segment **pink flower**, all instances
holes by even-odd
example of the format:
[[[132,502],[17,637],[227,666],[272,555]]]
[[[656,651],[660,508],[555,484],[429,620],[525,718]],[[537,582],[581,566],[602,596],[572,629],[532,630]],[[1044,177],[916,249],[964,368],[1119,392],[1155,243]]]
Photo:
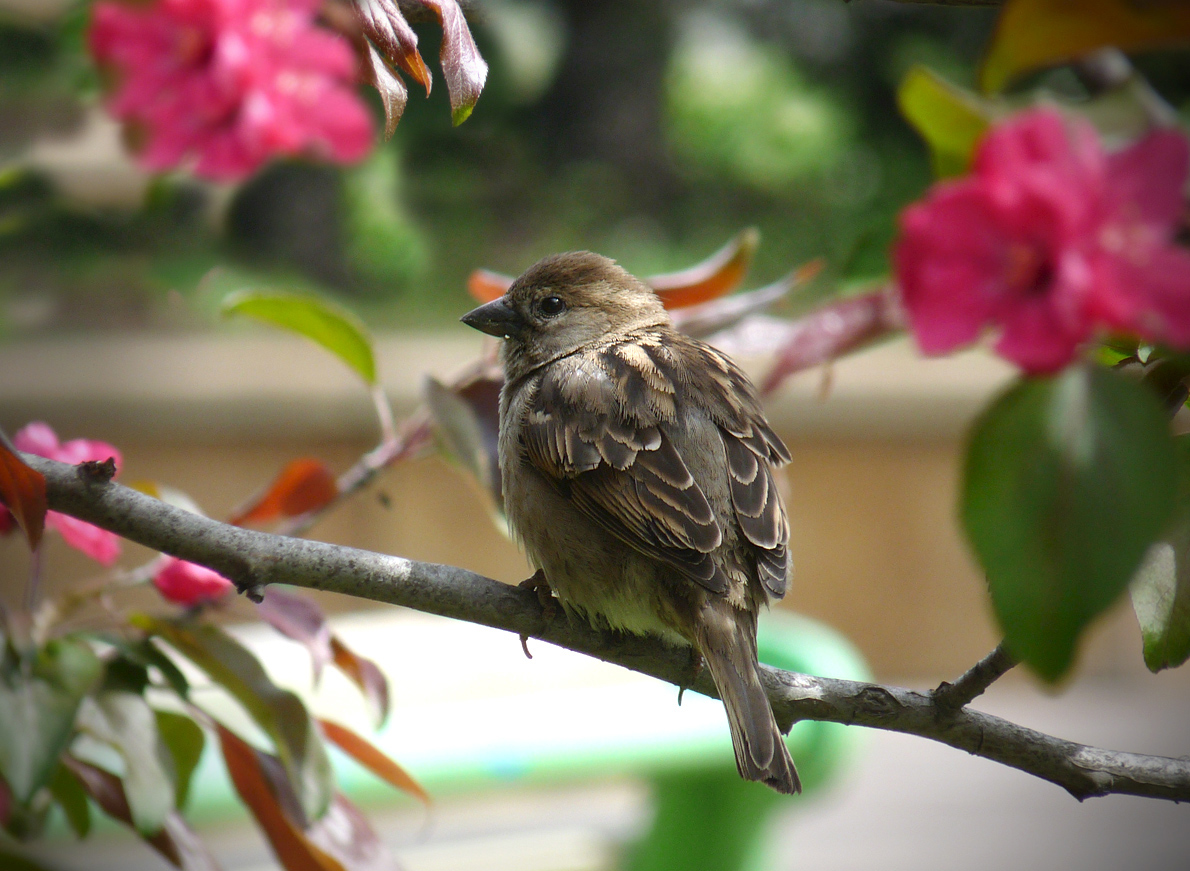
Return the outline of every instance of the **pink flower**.
[[[138,157],[151,170],[166,170],[193,159],[196,174],[223,181],[244,178],[273,156],[305,154],[341,163],[362,159],[373,142],[371,117],[355,92],[356,60],[346,39],[314,25],[319,0],[103,0],[95,4],[89,36],[90,49],[98,64],[115,72],[116,88],[107,106],[143,144]]]
[[[168,556],[153,578],[153,583],[164,598],[172,602],[185,606],[190,606],[220,598],[234,588],[234,584],[223,576],[212,570],[197,564]]]
[[[924,354],[941,354],[976,340],[988,326],[998,329],[997,351],[1032,374],[1056,371],[1071,361],[1081,345],[1098,330],[1123,330],[1153,341],[1190,346],[1190,252],[1172,243],[1184,210],[1182,192],[1190,165],[1190,149],[1184,136],[1172,130],[1158,130],[1121,152],[1107,154],[1087,121],[1066,119],[1052,108],[1024,112],[993,129],[980,145],[970,177],[935,185],[926,198],[905,210],[893,259],[910,325]]]
[[[122,463],[120,452],[113,446],[104,442],[81,439],[72,440],[62,444],[50,426],[42,422],[33,422],[18,431],[13,438],[13,445],[19,450],[67,463],[76,464],[86,461],[103,461],[113,457],[118,468]],[[67,544],[106,566],[112,565],[120,555],[120,540],[115,534],[59,512],[49,511],[46,516],[46,530],[56,529]],[[0,505],[0,533],[12,529],[13,521],[7,509]]]

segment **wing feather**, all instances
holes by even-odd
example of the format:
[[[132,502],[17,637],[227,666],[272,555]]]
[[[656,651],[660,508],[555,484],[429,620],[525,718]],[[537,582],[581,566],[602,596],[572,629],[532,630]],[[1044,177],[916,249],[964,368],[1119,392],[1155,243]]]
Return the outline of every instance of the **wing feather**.
[[[687,578],[713,592],[726,593],[730,582],[713,555],[725,539],[721,522],[668,433],[676,423],[676,383],[680,380],[699,392],[719,428],[725,450],[733,512],[740,531],[751,546],[761,584],[774,597],[784,595],[788,570],[788,524],[770,466],[788,461],[789,452],[768,425],[747,377],[727,358],[708,346],[690,342],[687,351],[705,355],[705,364],[679,372],[683,355],[661,345],[642,343],[613,345],[557,361],[542,371],[521,429],[527,459],[568,494],[575,506],[598,525],[630,547],[674,567]]]

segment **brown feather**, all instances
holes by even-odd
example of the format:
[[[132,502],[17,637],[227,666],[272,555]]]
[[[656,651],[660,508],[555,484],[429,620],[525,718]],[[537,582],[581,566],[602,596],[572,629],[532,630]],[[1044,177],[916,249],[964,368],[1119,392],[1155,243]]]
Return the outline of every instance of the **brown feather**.
[[[720,351],[674,331],[660,302],[649,288],[607,259],[582,251],[544,259],[515,281],[501,301],[473,314],[481,328],[508,336],[501,351],[507,380],[501,395],[500,456],[509,522],[567,609],[609,627],[694,644],[704,657],[727,710],[740,775],[788,793],[801,787],[758,677],[755,638],[757,613],[769,596],[783,596],[789,571],[788,524],[772,468],[789,461],[789,452],[768,424],[754,390],[744,373]]]

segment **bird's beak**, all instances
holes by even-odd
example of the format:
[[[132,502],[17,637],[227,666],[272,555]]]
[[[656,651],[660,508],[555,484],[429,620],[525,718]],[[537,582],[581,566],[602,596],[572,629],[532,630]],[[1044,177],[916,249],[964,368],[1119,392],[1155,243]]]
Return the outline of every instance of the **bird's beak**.
[[[472,310],[459,319],[465,324],[489,335],[504,338],[516,336],[523,330],[524,323],[520,316],[507,301],[504,296]]]

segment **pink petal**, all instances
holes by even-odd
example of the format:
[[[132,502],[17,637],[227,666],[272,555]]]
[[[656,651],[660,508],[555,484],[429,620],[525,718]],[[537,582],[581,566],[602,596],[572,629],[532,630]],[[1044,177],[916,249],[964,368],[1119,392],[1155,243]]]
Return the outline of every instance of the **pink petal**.
[[[319,0],[143,0],[131,6],[116,0],[99,0],[95,6],[88,42],[97,61],[114,69],[119,86],[107,105],[114,116],[145,130],[145,146],[138,156],[143,166],[160,171],[192,161],[196,174],[220,180],[236,181],[256,171],[271,157],[309,154],[338,161],[358,160],[372,146],[372,126],[368,111],[352,90],[357,76],[355,55],[345,37],[316,25]]]
[[[51,427],[44,422],[36,421],[28,424],[17,432],[13,438],[13,444],[19,450],[49,458],[55,458],[59,447],[58,437]]]
[[[13,442],[17,449],[74,465],[88,461],[105,461],[110,458],[114,459],[118,470],[122,463],[122,455],[113,445],[100,441],[77,439],[61,444],[51,427],[43,422],[34,422],[27,425],[15,434]],[[46,528],[58,530],[66,543],[104,565],[111,565],[118,559],[121,548],[119,536],[93,525],[61,513],[50,511],[46,517]]]
[[[906,209],[901,218],[902,235],[894,251],[895,271],[910,325],[924,354],[942,354],[976,340],[987,322],[997,297],[1002,270],[1000,251],[1005,245],[990,203],[977,184],[969,180],[937,186],[925,200]]]
[[[1104,170],[1104,155],[1093,127],[1084,119],[1066,117],[1056,109],[1043,107],[1020,113],[993,128],[980,144],[974,162],[974,173],[989,180],[999,178],[1011,180],[1018,177],[1022,171],[1031,168],[1043,168],[1048,175],[1067,183],[1081,184],[1102,174]]]
[[[995,346],[996,351],[1031,374],[1048,374],[1063,368],[1075,358],[1079,347],[1091,334],[1093,325],[1084,302],[1088,294],[1087,276],[1083,274],[1063,275],[1061,268],[1045,294],[1017,296],[1003,306],[998,318],[1001,325],[1001,335]],[[1067,272],[1080,273],[1079,269],[1068,269]]]
[[[122,456],[119,450],[106,442],[84,439],[75,439],[62,444],[53,458],[74,465],[88,461],[96,461],[103,462],[110,458],[114,460],[118,471],[122,464]]]
[[[223,576],[203,566],[169,556],[153,578],[153,583],[164,598],[172,602],[185,606],[190,606],[220,598],[234,589],[234,584]]]
[[[1139,223],[1148,227],[1164,241],[1171,237],[1186,210],[1185,185],[1190,166],[1190,146],[1185,135],[1172,129],[1156,130],[1130,147],[1109,156],[1111,197],[1117,217],[1129,223]]]
[[[105,566],[113,565],[121,553],[120,538],[113,533],[59,512],[49,511],[46,517],[46,529],[55,529],[61,534],[64,542]]]
[[[1174,245],[1155,247],[1142,259],[1117,258],[1114,264],[1116,279],[1138,299],[1141,310],[1132,326],[1138,334],[1150,341],[1167,342],[1181,349],[1190,348],[1190,250]]]
[[[364,158],[371,149],[374,139],[372,118],[355,94],[344,89],[335,89],[309,109],[310,137],[318,156],[342,163],[355,163]]]

